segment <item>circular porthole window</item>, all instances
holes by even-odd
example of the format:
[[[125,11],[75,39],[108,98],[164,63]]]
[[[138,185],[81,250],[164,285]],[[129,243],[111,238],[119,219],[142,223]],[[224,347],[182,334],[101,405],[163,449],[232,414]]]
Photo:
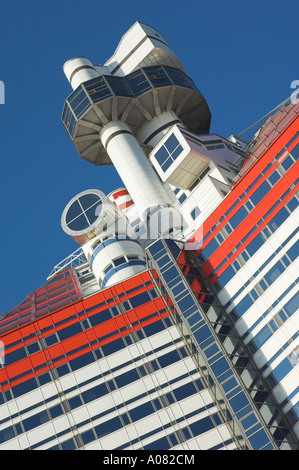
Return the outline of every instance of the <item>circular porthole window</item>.
[[[101,226],[104,217],[106,213],[107,203],[107,196],[99,190],[87,190],[80,193],[73,198],[71,200],[64,209],[61,220],[62,227],[65,232],[81,244],[85,243],[89,239],[95,228]]]

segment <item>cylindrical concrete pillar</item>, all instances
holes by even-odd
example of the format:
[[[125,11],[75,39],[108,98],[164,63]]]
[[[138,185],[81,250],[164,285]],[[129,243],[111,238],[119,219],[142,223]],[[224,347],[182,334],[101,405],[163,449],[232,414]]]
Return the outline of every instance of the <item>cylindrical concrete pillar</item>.
[[[70,84],[74,90],[80,85],[85,82],[99,76],[99,74],[92,62],[88,58],[82,57],[71,59],[66,62],[63,67],[64,72]]]
[[[143,218],[149,207],[161,205],[170,205],[171,201],[168,195],[164,189],[160,180],[129,127],[125,123],[119,122],[111,122],[105,126],[101,132],[101,140],[110,158],[139,211],[141,217]]]

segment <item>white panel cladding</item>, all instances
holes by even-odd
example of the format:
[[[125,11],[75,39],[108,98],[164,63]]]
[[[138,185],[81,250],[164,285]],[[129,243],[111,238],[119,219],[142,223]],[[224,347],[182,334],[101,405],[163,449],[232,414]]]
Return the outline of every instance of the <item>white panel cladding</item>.
[[[276,313],[280,311],[286,304],[297,292],[297,288],[295,285],[294,288],[289,291],[283,298],[281,302],[280,302],[267,314],[265,318],[261,319],[261,321],[259,321],[257,326],[252,330],[250,334],[244,341],[245,345],[246,344],[251,341],[253,337],[257,335],[260,330],[276,315]],[[294,315],[287,320],[287,321],[293,323],[294,323],[293,317]]]
[[[287,271],[281,274],[277,280],[271,285],[265,293],[260,296],[235,325],[237,330],[240,335],[243,335],[260,317],[271,305],[274,299],[278,298],[294,281],[294,280],[298,274],[298,268],[294,265],[289,266]],[[243,290],[245,290],[245,295],[249,292],[247,288]]]
[[[181,207],[182,214],[186,221],[190,221],[190,214],[194,207],[198,206],[201,212],[202,222],[208,218],[209,216],[222,201],[224,197],[224,195],[220,193],[217,180],[210,177],[214,173],[210,172],[203,180],[192,192],[184,202]]]
[[[269,361],[285,344],[289,340],[298,332],[299,318],[299,311],[292,316],[292,317],[285,321],[281,327],[273,333],[271,337],[260,348],[257,353],[254,354],[254,359],[258,366],[261,367]],[[289,347],[291,351],[295,348],[296,344],[299,344],[299,338],[298,341],[293,341]],[[285,357],[286,353],[285,351],[280,351],[283,358]],[[270,317],[266,319],[269,321]]]
[[[114,75],[122,76],[127,74],[138,68],[145,66],[155,65],[162,63],[175,67],[185,70],[168,45],[164,37],[156,30],[148,25],[142,23],[136,22],[125,34],[122,38],[113,55],[105,64]],[[160,57],[163,58],[161,62]]]
[[[273,392],[275,398],[277,399],[278,403],[282,403],[289,395],[291,395],[298,386],[299,380],[299,369],[298,365],[288,373],[274,389]]]
[[[196,441],[198,445],[201,450],[207,450],[219,444],[224,441],[223,438],[219,432],[218,427],[216,428],[211,430],[204,433],[199,436],[196,437]],[[227,428],[223,425],[222,427],[226,430],[228,435],[228,433]],[[230,434],[227,438],[227,439],[231,438]]]
[[[79,58],[72,59],[66,62],[63,67],[64,72],[69,82],[74,90],[80,85],[85,82],[99,76],[99,74],[92,62],[88,58],[82,57],[77,57]],[[109,73],[108,69],[106,73]]]
[[[299,226],[295,216],[291,215],[260,248],[257,252],[252,255],[246,263],[226,285],[218,295],[219,301],[224,305],[242,288],[247,281],[263,264],[281,245],[293,232]],[[263,270],[259,276],[252,281],[254,282],[247,287],[251,290],[253,285],[263,276],[263,273],[267,272],[287,251],[299,237],[298,233],[278,254]],[[235,303],[236,304],[246,295],[247,291],[242,293]]]
[[[48,423],[42,425],[32,430],[27,432],[27,437],[30,445],[33,445],[37,443],[54,435],[55,434],[52,422],[48,422]],[[66,421],[67,423],[67,418]]]
[[[145,123],[137,133],[137,137],[142,143],[146,142],[151,147],[156,146],[163,137],[165,135],[168,133],[169,129],[174,124],[170,124],[175,120],[179,120],[176,114],[172,111],[167,111],[160,114],[150,121]],[[156,133],[161,127],[162,129],[156,135]],[[147,139],[153,134],[154,134],[150,140]],[[169,122],[169,127],[164,127],[168,124]],[[183,123],[179,125],[183,127]]]

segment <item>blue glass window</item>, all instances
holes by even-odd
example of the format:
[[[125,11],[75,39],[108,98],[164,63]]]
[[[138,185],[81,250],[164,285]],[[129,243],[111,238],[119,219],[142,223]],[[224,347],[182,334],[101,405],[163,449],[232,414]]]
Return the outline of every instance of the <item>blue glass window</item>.
[[[292,158],[289,155],[281,164],[281,165],[284,169],[286,172],[293,164],[294,163]]]
[[[142,70],[138,70],[138,71],[132,73],[127,76],[126,79],[127,83],[135,97],[136,97],[147,91],[152,88],[152,86]]]
[[[101,384],[93,388],[82,393],[82,397],[85,404],[107,394],[108,392],[106,384]]]
[[[294,149],[290,152],[294,159],[297,160],[298,160],[299,156],[299,143],[298,145],[294,147]]]
[[[250,198],[252,202],[255,206],[260,202],[269,191],[271,188],[268,182],[266,180],[251,196]]]
[[[199,208],[197,207],[195,207],[191,212],[191,216],[194,220],[199,216],[201,212]]]
[[[209,243],[202,251],[202,252],[207,260],[217,249],[219,245],[217,240],[214,237]]]
[[[103,77],[98,77],[96,78],[88,81],[84,85],[93,102],[95,103],[99,101],[103,100],[109,97],[113,96],[106,82]]]
[[[265,274],[264,278],[268,284],[269,285],[270,285],[283,273],[285,269],[281,262],[279,261]]]
[[[105,76],[105,78],[108,83],[115,94],[119,96],[125,96],[132,97],[134,96],[132,92],[128,86],[125,78],[113,76]]]
[[[174,136],[174,132],[164,143],[160,149],[156,153],[154,156],[164,172],[168,169],[173,162],[181,153],[183,149],[175,135]]]
[[[268,325],[267,325],[259,331],[256,335],[254,339],[255,342],[258,347],[261,347],[272,335],[272,333]]]
[[[170,79],[169,77],[162,66],[156,66],[154,67],[147,67],[143,69],[147,76],[155,87],[159,87],[168,86],[172,84]]]
[[[235,229],[245,218],[248,214],[246,209],[244,208],[246,207],[241,207],[236,213],[229,221],[231,226]]]
[[[279,383],[293,368],[288,358],[286,358],[273,370],[273,374]]]
[[[84,91],[81,85],[70,97],[68,101],[75,114],[77,118],[80,118],[84,113],[90,106],[90,102],[87,96],[86,97],[85,89]]]
[[[207,417],[202,419],[201,420],[194,423],[189,426],[194,436],[200,435],[201,434],[215,427],[210,417]]]
[[[253,301],[251,297],[248,295],[246,295],[237,306],[236,309],[239,315],[241,316],[253,305]]]

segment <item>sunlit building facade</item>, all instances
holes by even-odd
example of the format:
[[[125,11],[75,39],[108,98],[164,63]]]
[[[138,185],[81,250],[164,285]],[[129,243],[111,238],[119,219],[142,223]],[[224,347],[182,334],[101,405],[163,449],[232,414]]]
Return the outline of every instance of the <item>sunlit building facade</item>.
[[[105,450],[298,450],[299,439],[298,247],[298,198],[299,104],[289,99],[259,122],[255,134],[224,137],[210,133],[211,114],[207,102],[161,34],[150,26],[137,22],[123,37],[111,59],[99,67],[83,56],[66,62],[64,72],[74,90],[63,106],[62,121],[81,158],[97,166],[114,165],[124,184],[106,196],[100,189],[88,189],[74,196],[62,212],[62,230],[80,247],[54,268],[44,286],[29,294],[23,303],[1,316],[0,329],[2,351],[0,373],[0,449]]]

